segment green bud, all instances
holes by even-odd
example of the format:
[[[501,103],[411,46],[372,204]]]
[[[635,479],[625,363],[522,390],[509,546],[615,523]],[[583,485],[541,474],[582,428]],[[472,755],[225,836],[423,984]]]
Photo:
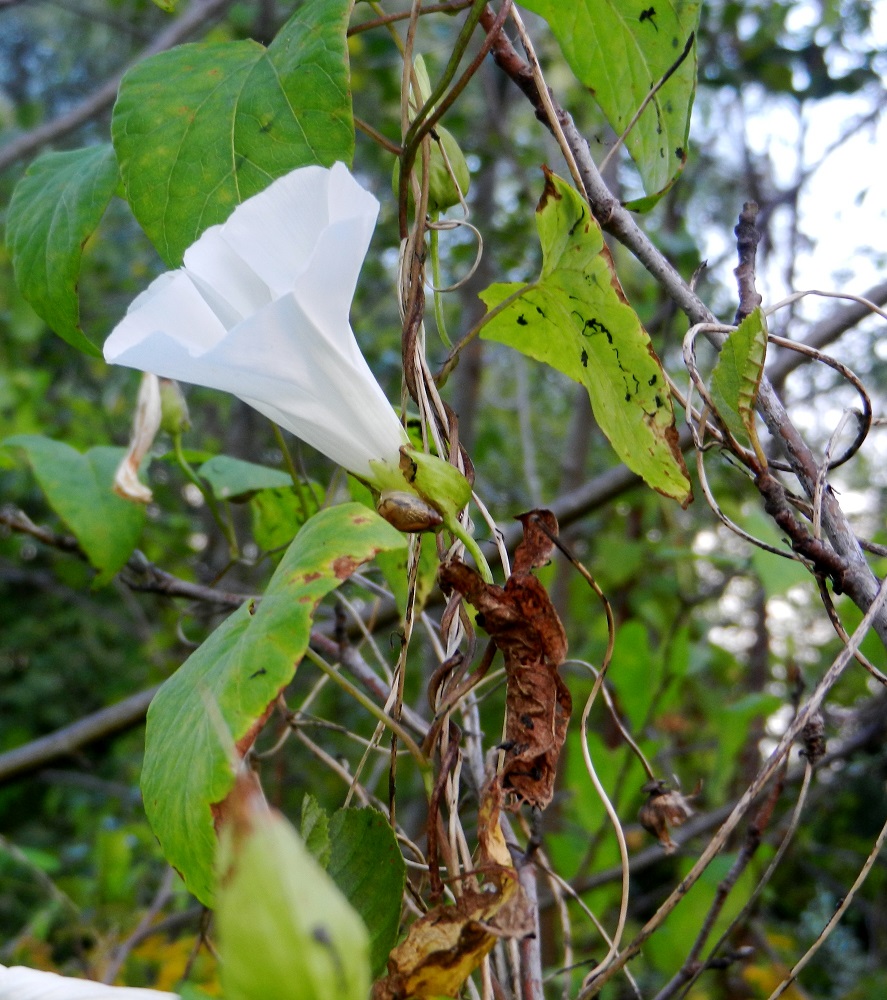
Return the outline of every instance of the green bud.
[[[161,378],[160,383],[161,413],[161,429],[173,436],[177,436],[189,429],[190,421],[188,407],[180,386],[176,380]]]
[[[458,204],[467,195],[470,184],[470,172],[463,153],[456,140],[446,128],[438,124],[431,132],[431,149],[429,165],[429,210],[435,214]],[[419,111],[431,94],[430,79],[422,55],[414,59],[414,70],[419,92],[412,91],[413,114]],[[400,162],[395,162],[392,184],[395,195],[399,197],[399,180]],[[424,168],[424,152],[420,151],[414,169],[417,176],[421,178]]]
[[[456,140],[448,130],[438,124],[432,131],[429,171],[429,194],[428,207],[431,212],[440,212],[460,203],[460,191],[463,199],[467,194],[470,186],[470,172],[465,158]],[[395,195],[399,195],[399,180],[400,162],[396,160],[392,178],[392,185]],[[414,168],[417,178],[422,176],[424,155],[421,151]],[[452,177],[442,152],[442,148],[446,153],[446,157],[452,170]],[[414,204],[410,191],[410,205]]]
[[[401,470],[406,481],[419,496],[442,514],[445,525],[450,526],[456,520],[456,516],[471,499],[471,486],[463,474],[452,465],[441,458],[404,445],[401,449]]]

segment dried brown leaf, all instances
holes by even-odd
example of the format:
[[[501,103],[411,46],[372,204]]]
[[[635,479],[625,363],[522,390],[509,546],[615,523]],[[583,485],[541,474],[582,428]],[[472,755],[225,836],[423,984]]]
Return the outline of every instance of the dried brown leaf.
[[[553,535],[558,525],[550,511],[532,511],[520,516],[526,536],[516,552],[514,570],[503,587],[488,584],[472,569],[457,559],[441,567],[440,578],[443,585],[459,592],[479,612],[476,623],[488,633],[503,653],[507,678],[505,760],[500,776],[503,788],[512,794],[514,806],[525,802],[543,809],[551,801],[559,756],[565,739],[572,706],[570,694],[556,670],[566,657],[567,643],[563,627],[543,584],[529,572],[549,559],[554,544],[538,522],[542,521]]]

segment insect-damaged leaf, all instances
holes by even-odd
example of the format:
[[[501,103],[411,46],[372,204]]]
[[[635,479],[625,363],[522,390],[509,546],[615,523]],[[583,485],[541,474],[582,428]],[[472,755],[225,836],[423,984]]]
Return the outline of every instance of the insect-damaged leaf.
[[[516,805],[524,802],[543,809],[551,801],[559,755],[564,742],[572,706],[571,697],[557,670],[566,655],[567,645],[563,627],[544,587],[529,570],[548,561],[554,544],[538,525],[537,517],[556,533],[558,524],[550,511],[533,511],[520,516],[526,536],[515,554],[514,570],[503,588],[485,583],[476,571],[456,559],[440,567],[441,584],[458,591],[480,613],[478,621],[504,654],[507,683],[506,704],[505,761],[499,776],[504,790],[512,795]]]
[[[767,330],[765,317],[761,309],[757,307],[724,342],[711,378],[711,393],[720,417],[734,436],[741,441],[746,439],[753,442],[756,438],[755,421],[755,405],[765,360],[767,341]]]
[[[635,210],[648,210],[670,188],[686,162],[690,117],[696,86],[697,60],[694,36],[701,4],[696,0],[556,0],[524,0],[522,5],[546,18],[576,76],[588,87],[618,136],[623,134],[643,105],[643,110],[624,141],[641,175],[647,197],[629,204]],[[651,90],[670,73],[660,89],[650,97]]]
[[[373,988],[372,1000],[429,1000],[440,997],[458,997],[465,981],[500,938],[522,938],[534,932],[535,926],[532,912],[521,888],[499,825],[502,787],[495,781],[483,791],[478,817],[478,862],[475,874],[484,877],[481,886],[474,877],[453,905],[443,904],[433,908],[411,926],[405,940],[392,951],[388,961],[388,975],[378,981]]]
[[[665,374],[638,316],[627,302],[599,228],[583,198],[564,181],[546,170],[546,186],[535,214],[543,251],[543,269],[538,280],[527,285],[494,284],[480,294],[490,311],[512,296],[516,298],[483,327],[481,336],[510,346],[557,369],[587,388],[596,420],[621,459],[651,487],[685,505],[693,498],[680,448]]]

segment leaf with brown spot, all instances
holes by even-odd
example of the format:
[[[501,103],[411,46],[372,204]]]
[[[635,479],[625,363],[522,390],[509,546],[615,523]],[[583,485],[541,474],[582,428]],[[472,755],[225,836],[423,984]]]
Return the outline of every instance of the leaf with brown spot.
[[[511,794],[513,805],[525,803],[544,809],[551,801],[559,756],[564,742],[572,707],[571,695],[557,672],[566,655],[567,643],[563,627],[544,586],[528,570],[547,561],[553,544],[536,522],[537,517],[555,534],[558,526],[551,511],[533,511],[520,517],[526,534],[515,555],[515,568],[504,587],[486,584],[476,571],[456,559],[440,569],[441,584],[459,592],[479,612],[478,622],[503,652],[507,680],[505,740],[505,761],[499,777],[505,790]]]
[[[212,807],[224,800],[232,788],[233,778],[224,728],[241,754],[247,751],[280,691],[290,682],[308,645],[315,610],[320,601],[341,583],[344,568],[354,569],[380,552],[401,548],[406,544],[403,536],[377,515],[356,502],[324,509],[306,522],[283,557],[254,613],[246,603],[233,613],[161,688],[148,711],[145,757],[141,783],[146,813],[167,860],[181,873],[190,891],[206,905],[212,904],[212,871],[215,842]]]
[[[670,392],[665,373],[639,317],[626,300],[600,228],[585,200],[565,181],[546,170],[545,192],[535,214],[544,259],[540,276],[530,283],[495,283],[479,295],[492,313],[480,336],[507,345],[558,370],[586,388],[598,424],[620,459],[652,488],[687,505],[693,496],[677,436]]]

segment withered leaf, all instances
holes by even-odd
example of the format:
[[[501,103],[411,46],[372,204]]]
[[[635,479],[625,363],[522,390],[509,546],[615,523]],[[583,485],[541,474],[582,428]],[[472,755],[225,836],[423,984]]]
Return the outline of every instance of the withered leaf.
[[[388,962],[388,974],[374,984],[372,1000],[405,1000],[415,998],[457,997],[465,981],[501,937],[523,938],[535,930],[533,914],[521,887],[499,825],[501,789],[496,781],[484,791],[479,812],[479,855],[477,872],[485,875],[483,886],[466,889],[453,905],[440,905],[431,910],[411,926],[405,940],[391,952]]]
[[[500,777],[504,789],[512,795],[512,806],[526,803],[542,809],[551,802],[558,760],[565,738],[572,707],[570,694],[556,670],[566,657],[567,643],[563,627],[544,586],[529,571],[546,562],[554,545],[540,525],[540,521],[555,535],[558,522],[550,511],[532,511],[520,516],[526,536],[516,552],[514,570],[503,587],[487,584],[473,569],[456,559],[441,567],[440,578],[443,585],[459,592],[478,612],[478,622],[503,652],[507,680],[505,742],[505,760]]]
[[[648,799],[641,808],[638,815],[638,821],[648,832],[657,837],[666,854],[672,854],[679,846],[671,839],[670,828],[681,825],[695,813],[689,802],[698,792],[698,786],[693,795],[685,796],[680,791],[670,788],[663,780],[653,780],[644,785],[642,790],[648,795]]]

